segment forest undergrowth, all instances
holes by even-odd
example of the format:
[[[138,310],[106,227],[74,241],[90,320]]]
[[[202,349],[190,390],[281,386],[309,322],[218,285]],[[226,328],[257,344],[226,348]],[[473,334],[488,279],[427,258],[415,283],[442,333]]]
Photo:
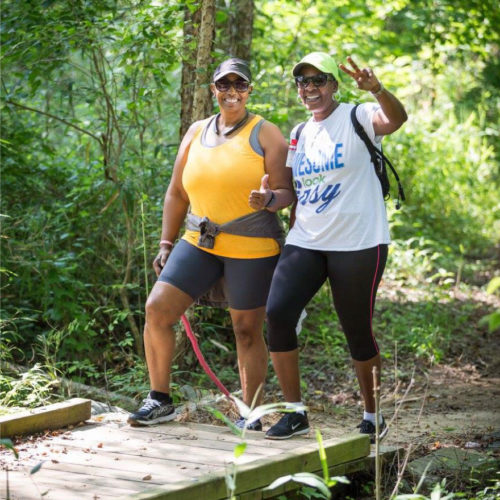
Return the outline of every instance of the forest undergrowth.
[[[384,443],[399,447],[413,460],[440,448],[455,447],[466,449],[474,442],[475,449],[500,458],[500,449],[490,446],[499,430],[500,360],[497,354],[500,330],[490,330],[486,318],[500,309],[498,294],[487,293],[484,280],[491,275],[480,266],[475,276],[477,284],[460,283],[445,275],[429,280],[400,280],[400,260],[391,269],[391,261],[380,287],[373,327],[383,356],[381,408],[392,429]],[[303,398],[308,407],[312,427],[320,430],[325,439],[353,432],[361,417],[361,399],[343,334],[331,305],[330,289],[325,285],[309,305],[299,340]],[[67,371],[65,361],[59,361],[57,349],[65,340],[65,334],[51,338],[39,338],[31,360],[25,360],[27,370],[20,376],[9,372],[9,366],[15,366],[15,350],[3,351],[3,370],[0,379],[0,395],[4,411],[52,403],[75,395],[75,388],[61,382],[77,374],[76,380],[100,389],[103,400],[111,401],[110,394],[123,396],[122,406],[129,410],[143,398],[148,390],[147,371],[143,361],[131,353],[113,366],[100,367],[82,364],[77,371]],[[221,425],[205,407],[207,400],[232,419],[237,417],[236,408],[220,397],[208,376],[204,373],[179,326],[178,351],[174,364],[172,393],[177,404],[183,409],[177,419]],[[189,314],[203,353],[211,366],[226,387],[237,394],[239,389],[237,364],[229,318],[226,311],[195,307]],[[485,477],[483,481],[472,484],[464,480],[448,483],[448,489],[467,496],[461,498],[491,498],[481,494],[495,477]],[[270,364],[264,399],[267,404],[281,401],[278,383]],[[271,425],[280,417],[276,414],[263,417],[264,427]],[[409,491],[416,485],[408,477],[404,485]],[[357,498],[368,498],[359,489]]]

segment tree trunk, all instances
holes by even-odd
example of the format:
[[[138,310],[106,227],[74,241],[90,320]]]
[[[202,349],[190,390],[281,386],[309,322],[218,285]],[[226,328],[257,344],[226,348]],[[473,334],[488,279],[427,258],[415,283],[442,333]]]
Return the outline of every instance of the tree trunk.
[[[213,107],[209,90],[211,59],[215,30],[215,0],[202,0],[200,8],[193,13],[187,8],[185,9],[184,28],[184,39],[183,62],[181,86],[181,114],[180,137],[184,136],[192,122],[206,117],[211,114]]]
[[[228,16],[223,26],[220,27],[222,32],[220,47],[228,57],[238,57],[250,62],[254,12],[254,4],[253,0],[232,0],[228,12]]]
[[[254,4],[253,0],[233,0],[232,4],[232,15],[229,21],[230,36],[231,44],[231,53],[235,56],[250,62],[253,25],[254,8]]]
[[[196,69],[197,51],[197,40],[198,28],[201,17],[201,8],[192,13],[188,7],[185,7],[184,24],[183,30],[184,36],[184,43],[182,59],[181,97],[180,138],[184,136],[188,129],[192,121],[191,114],[195,80],[194,77]]]
[[[196,66],[196,81],[193,98],[192,121],[203,119],[211,113],[212,107],[209,84],[210,82],[210,69],[212,60],[211,55],[215,31],[215,0],[203,0],[201,6],[201,19],[198,36],[198,46]]]

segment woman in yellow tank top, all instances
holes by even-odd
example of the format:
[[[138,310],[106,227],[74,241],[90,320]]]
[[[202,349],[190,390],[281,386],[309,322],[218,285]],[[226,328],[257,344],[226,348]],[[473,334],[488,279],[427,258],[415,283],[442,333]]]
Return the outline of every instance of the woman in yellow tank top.
[[[246,62],[233,57],[220,64],[214,72],[211,89],[221,111],[216,115],[192,124],[182,140],[164,202],[160,250],[153,264],[158,279],[147,300],[144,338],[151,390],[142,407],[128,418],[131,425],[148,425],[174,419],[175,411],[170,394],[170,375],[175,343],[173,327],[187,308],[223,277],[235,336],[239,370],[244,402],[250,406],[257,391],[266,379],[268,356],[263,334],[266,301],[272,276],[280,251],[274,230],[268,230],[276,211],[291,204],[294,199],[290,170],[285,167],[287,144],[278,127],[247,111],[246,103],[252,90],[250,70]],[[263,429],[260,421],[246,422],[241,418],[236,421],[238,426],[256,430]],[[187,231],[173,247],[189,208]],[[235,232],[228,228],[238,218]]]

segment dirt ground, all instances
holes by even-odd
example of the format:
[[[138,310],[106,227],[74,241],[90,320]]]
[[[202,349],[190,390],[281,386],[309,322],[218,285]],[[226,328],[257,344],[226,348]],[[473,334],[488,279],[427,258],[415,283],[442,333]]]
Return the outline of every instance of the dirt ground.
[[[397,387],[397,392],[382,391],[380,405],[390,429],[383,444],[402,447],[407,450],[411,446],[413,456],[419,456],[430,450],[451,446],[465,448],[486,449],[493,439],[492,434],[499,434],[496,440],[500,442],[500,372],[497,361],[495,366],[482,371],[470,364],[444,365],[437,365],[426,375],[417,375],[405,386]],[[338,392],[327,400],[324,396],[317,401],[308,401],[308,414],[310,423],[313,429],[319,428],[324,439],[341,436],[351,432],[355,432],[362,415],[362,408],[358,392]],[[202,411],[181,415],[181,419],[217,424],[221,424],[209,414]],[[236,414],[229,404],[223,400],[218,403],[218,407],[227,415]],[[264,429],[277,421],[281,415],[272,414],[263,418]],[[500,339],[498,334],[492,349],[497,352]],[[268,394],[265,402],[277,401],[279,398],[274,399]]]
[[[489,333],[474,322],[463,328],[470,328],[463,337],[456,349],[438,364],[406,365],[401,364],[396,371],[388,362],[384,365],[380,401],[380,406],[389,426],[389,432],[382,444],[398,447],[402,450],[396,472],[401,471],[402,463],[407,453],[410,461],[432,453],[436,450],[453,447],[483,453],[500,459],[500,331]],[[308,416],[312,429],[319,429],[324,439],[342,436],[354,432],[362,417],[362,406],[353,371],[347,369],[322,378],[307,374],[303,376],[307,389]],[[224,425],[199,405],[187,404],[176,419],[219,425]],[[210,404],[234,419],[238,416],[233,406],[214,391],[212,401],[218,398],[217,403]],[[281,401],[276,381],[270,380],[265,389],[265,403]],[[478,318],[485,314],[481,304],[500,308],[500,300],[485,296],[478,296]],[[279,413],[263,417],[264,431],[281,417]],[[311,431],[309,438],[314,441],[316,435]],[[372,498],[369,496],[349,496],[353,498]],[[302,358],[302,364],[310,361]]]
[[[468,329],[450,355],[433,366],[426,364],[412,366],[400,359],[400,371],[407,375],[399,378],[393,372],[395,368],[385,361],[383,367],[380,407],[391,428],[384,443],[422,450],[448,446],[464,446],[468,443],[479,443],[479,449],[486,447],[486,443],[480,440],[485,436],[500,430],[500,331],[490,332],[476,326],[486,306],[500,308],[500,299],[479,291],[472,298],[477,304],[477,319],[471,325],[464,325],[464,329]],[[356,428],[362,415],[362,408],[353,369],[320,380],[312,376],[303,375],[308,388],[309,423],[321,430],[325,438],[341,435]],[[277,386],[269,382],[265,389],[265,403],[281,401]],[[185,418],[214,420],[212,416],[197,412]],[[280,415],[263,417],[264,427],[272,424]],[[383,298],[394,294],[394,289],[387,285],[381,294]],[[232,409],[222,401],[220,407],[230,414]],[[397,291],[407,300],[415,297],[408,297],[408,291]],[[471,300],[471,297],[462,297],[457,293],[454,298],[461,300]],[[302,357],[301,364],[309,362]]]
[[[382,444],[400,447],[402,460],[409,453],[409,461],[429,454],[438,449],[451,447],[478,452],[500,458],[500,331],[489,333],[485,328],[479,329],[474,323],[451,355],[434,365],[411,366],[407,364],[402,371],[408,374],[399,381],[387,362],[383,369],[383,378],[380,401],[380,406],[390,429]],[[362,405],[352,369],[350,373],[337,374],[329,380],[318,380],[313,377],[305,377],[308,389],[309,420],[312,428],[320,430],[324,439],[341,436],[355,431],[362,417]],[[483,294],[475,298],[479,305],[477,316],[484,314],[481,305],[500,307],[499,301]],[[219,424],[210,414],[201,411],[180,418]],[[281,399],[276,387],[269,383],[266,387],[265,402],[275,402]],[[279,419],[279,413],[263,417],[264,430]],[[237,416],[228,404],[222,400],[218,406],[227,415]],[[315,439],[313,432],[310,439]]]

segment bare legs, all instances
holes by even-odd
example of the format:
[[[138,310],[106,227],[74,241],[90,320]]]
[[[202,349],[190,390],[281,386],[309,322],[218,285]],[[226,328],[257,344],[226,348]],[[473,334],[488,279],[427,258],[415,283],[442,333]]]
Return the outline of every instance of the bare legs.
[[[148,298],[146,305],[146,321],[144,331],[144,338],[146,358],[149,374],[151,389],[159,392],[170,393],[170,381],[171,367],[175,346],[175,334],[173,327],[179,320],[181,316],[193,301],[191,297],[177,288],[167,283],[161,282],[156,282]]]
[[[175,345],[175,333],[173,327],[193,301],[191,297],[172,285],[162,282],[156,282],[148,298],[146,305],[146,321],[144,331],[144,342],[151,389],[159,392],[170,393],[171,366],[174,355]],[[265,313],[265,307],[249,310],[230,310],[235,336],[239,370],[244,402],[250,405],[259,386],[264,383],[267,371],[267,363],[268,355],[262,332]]]
[[[298,348],[291,351],[281,352],[271,352],[271,358],[273,363],[274,369],[276,373],[286,402],[301,402],[300,382],[299,363]]]
[[[271,352],[271,359],[281,387],[285,401],[290,402],[301,402],[300,377],[298,359],[298,348],[292,351],[282,352]],[[370,413],[375,413],[375,403],[373,377],[373,367],[376,367],[378,376],[377,384],[380,385],[381,362],[380,355],[379,354],[366,361],[359,361],[353,360],[353,362],[364,404],[364,410]]]
[[[364,401],[365,411],[371,413],[375,413],[375,399],[374,394],[373,371],[373,367],[377,367],[377,385],[380,386],[381,361],[379,353],[375,356],[367,361],[357,361],[353,360],[355,370],[360,387],[360,391]]]
[[[268,353],[263,334],[263,326],[265,315],[265,306],[260,308],[249,310],[240,310],[230,309],[234,332],[235,333],[239,372],[243,394],[243,401],[250,407],[255,394],[259,387],[264,384],[267,372]],[[262,400],[262,387],[256,402],[257,406]]]

